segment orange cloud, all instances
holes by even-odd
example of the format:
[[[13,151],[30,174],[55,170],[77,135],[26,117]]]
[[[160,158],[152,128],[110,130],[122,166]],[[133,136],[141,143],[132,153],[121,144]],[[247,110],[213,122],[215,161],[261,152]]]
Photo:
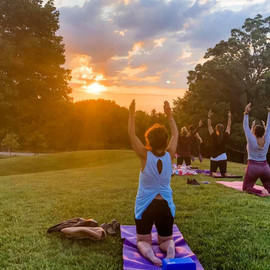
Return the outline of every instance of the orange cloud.
[[[125,67],[120,73],[121,74],[131,79],[131,78],[135,78],[138,74],[143,72],[147,70],[146,66],[140,66],[136,68],[132,68],[129,66]]]
[[[135,55],[141,54],[142,53],[142,49],[143,49],[144,42],[140,41],[141,42],[136,42],[133,46],[131,50],[131,51],[128,52],[128,54],[129,58],[130,58]]]
[[[154,45],[155,49],[157,47],[162,47],[164,43],[166,40],[166,38],[162,38],[158,39],[155,39],[154,41]]]
[[[75,66],[72,71],[71,76],[72,74],[72,78],[70,82],[71,86],[76,87],[76,90],[83,90],[87,91],[96,92],[104,91],[105,87],[100,84],[101,83],[97,84],[97,82],[104,81],[105,81],[104,75],[93,71],[93,69],[91,66],[91,58],[90,56],[82,55],[78,55],[72,59],[71,64]],[[95,87],[99,89],[95,91]],[[104,87],[102,89],[101,91],[101,87]],[[94,87],[91,86],[94,85]]]
[[[141,82],[154,83],[158,82],[158,81],[160,77],[159,75],[151,76],[143,75],[142,73],[148,70],[146,65],[143,65],[135,68],[133,68],[129,66],[126,67],[122,70],[118,72],[118,76],[117,76],[113,78],[115,82],[119,83],[123,83],[126,81],[132,81]]]

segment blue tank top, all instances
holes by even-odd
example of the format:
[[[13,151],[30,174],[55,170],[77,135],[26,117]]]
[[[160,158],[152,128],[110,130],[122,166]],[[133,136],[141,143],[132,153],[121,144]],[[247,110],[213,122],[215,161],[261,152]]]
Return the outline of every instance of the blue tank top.
[[[167,201],[173,217],[175,216],[175,207],[172,196],[173,192],[170,186],[171,176],[173,172],[172,168],[171,157],[167,151],[164,156],[160,157],[155,156],[152,152],[148,151],[147,156],[146,164],[144,170],[140,172],[139,185],[136,198],[135,207],[135,219],[141,219],[143,213],[156,196],[159,194]],[[159,174],[157,166],[158,160],[161,160],[162,164],[162,170],[160,174]]]

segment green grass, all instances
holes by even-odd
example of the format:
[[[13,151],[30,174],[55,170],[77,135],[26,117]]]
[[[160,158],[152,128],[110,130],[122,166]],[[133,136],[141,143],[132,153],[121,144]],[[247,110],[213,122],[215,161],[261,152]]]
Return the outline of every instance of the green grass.
[[[137,189],[140,164],[138,159],[132,151],[94,151],[74,152],[31,157],[21,157],[0,159],[0,269],[49,269],[87,269],[100,270],[113,269],[118,270],[122,269],[122,241],[119,236],[108,236],[104,241],[94,242],[90,240],[75,240],[65,239],[60,233],[46,234],[47,228],[63,220],[75,217],[95,218],[99,223],[108,222],[115,217],[121,224],[134,224],[133,215],[134,202]],[[176,223],[185,237],[187,242],[206,270],[210,269],[247,270],[270,270],[270,199],[247,194],[216,184],[213,179],[203,176],[197,176],[197,181],[207,180],[212,182],[208,185],[194,186],[186,185],[186,177],[172,177],[172,185],[176,207]],[[244,174],[245,165],[230,163],[228,167],[231,173]],[[205,160],[200,168],[208,168],[209,161]]]

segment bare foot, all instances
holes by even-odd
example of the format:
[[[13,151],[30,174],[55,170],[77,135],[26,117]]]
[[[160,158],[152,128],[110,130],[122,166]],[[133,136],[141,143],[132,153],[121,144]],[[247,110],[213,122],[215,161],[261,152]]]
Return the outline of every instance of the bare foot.
[[[147,258],[155,265],[158,266],[162,266],[162,261],[153,254],[152,250],[149,249],[146,253]]]
[[[161,267],[162,266],[162,262],[159,258],[155,257],[156,258],[152,261],[154,265]]]
[[[175,256],[175,248],[173,246],[169,246],[171,247],[168,247],[166,259],[173,259]]]

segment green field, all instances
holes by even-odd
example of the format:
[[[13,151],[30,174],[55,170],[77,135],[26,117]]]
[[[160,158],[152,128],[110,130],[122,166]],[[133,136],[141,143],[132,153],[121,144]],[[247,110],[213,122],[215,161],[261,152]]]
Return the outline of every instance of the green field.
[[[104,241],[94,242],[90,240],[75,240],[65,239],[60,233],[46,234],[47,228],[63,220],[75,217],[93,218],[101,224],[115,218],[122,224],[134,224],[133,215],[134,202],[138,185],[139,161],[132,151],[125,151],[103,150],[65,153],[31,157],[21,157],[0,159],[0,269],[25,269],[30,270],[49,269],[88,269],[99,270],[113,269],[118,270],[122,269],[122,241],[119,236],[108,236]],[[261,198],[253,195],[249,195],[217,184],[211,178],[199,175],[196,179],[200,181],[207,180],[212,182],[208,185],[194,186],[186,185],[186,177],[172,177],[172,185],[176,210],[176,223],[185,237],[187,242],[206,270],[210,269],[245,270],[270,270],[270,198]],[[230,163],[228,167],[230,173],[244,174],[245,165]],[[208,168],[209,161],[205,160],[200,168]]]

